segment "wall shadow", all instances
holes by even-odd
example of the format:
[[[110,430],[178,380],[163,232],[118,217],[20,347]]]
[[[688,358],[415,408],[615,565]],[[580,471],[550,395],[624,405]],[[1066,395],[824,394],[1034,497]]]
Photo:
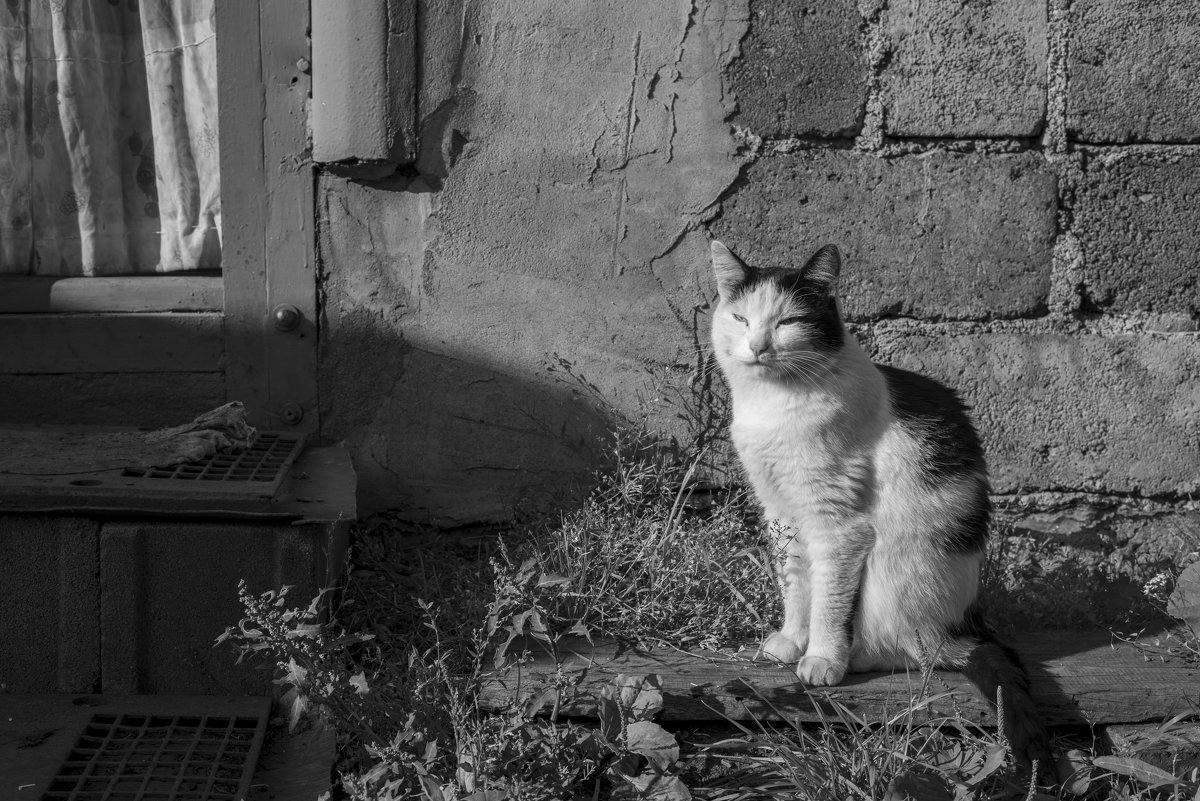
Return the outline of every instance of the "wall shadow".
[[[598,401],[547,363],[543,376],[520,376],[480,362],[470,354],[408,342],[401,333],[371,314],[355,310],[343,315],[321,345],[320,389],[323,439],[347,441],[359,479],[359,507],[365,513],[389,510],[408,520],[442,526],[509,520],[577,502],[590,488],[592,474],[600,464],[616,420]]]

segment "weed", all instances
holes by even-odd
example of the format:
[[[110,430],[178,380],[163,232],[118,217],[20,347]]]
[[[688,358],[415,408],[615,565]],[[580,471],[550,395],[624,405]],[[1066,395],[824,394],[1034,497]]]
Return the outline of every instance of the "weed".
[[[594,490],[577,508],[509,530],[455,537],[406,524],[394,515],[381,515],[356,527],[353,565],[346,588],[290,609],[287,588],[256,597],[240,587],[245,619],[221,636],[246,658],[261,660],[275,668],[291,726],[331,724],[339,733],[339,794],[354,801],[487,801],[563,799],[840,799],[1050,799],[1015,779],[1006,743],[958,715],[932,716],[930,694],[877,720],[865,720],[834,700],[813,705],[833,710],[817,726],[733,723],[736,735],[711,743],[686,743],[682,753],[676,738],[652,720],[663,704],[657,676],[622,676],[589,701],[599,712],[599,725],[583,725],[560,714],[583,694],[581,674],[560,670],[548,686],[497,715],[482,715],[475,700],[490,676],[523,660],[533,643],[555,655],[568,637],[606,637],[695,649],[733,648],[759,637],[776,624],[779,597],[772,578],[775,554],[746,497],[705,484],[724,411],[713,404],[678,416],[690,434],[682,442],[653,435],[643,422],[626,420],[612,440]],[[1200,776],[1153,765],[1140,757],[1173,736],[1178,719],[1119,757],[1063,748],[1064,791],[1085,799],[1192,799],[1200,796]],[[1003,607],[1024,611],[1038,592],[1054,599],[1056,620],[1088,617],[1095,574],[1049,550],[1000,536],[986,582]],[[556,367],[570,377],[571,366],[560,360]],[[937,676],[925,670],[925,690]]]

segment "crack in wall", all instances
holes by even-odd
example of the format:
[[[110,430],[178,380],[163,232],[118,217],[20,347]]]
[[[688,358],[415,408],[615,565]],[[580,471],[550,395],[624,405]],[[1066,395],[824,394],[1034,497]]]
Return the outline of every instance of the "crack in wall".
[[[883,146],[886,134],[885,129],[886,110],[883,98],[883,74],[891,54],[890,45],[884,24],[884,16],[887,10],[887,0],[859,0],[859,12],[863,19],[863,40],[867,55],[868,74],[867,79],[867,95],[861,129],[853,147],[860,152],[871,153],[879,151]]]
[[[636,92],[640,66],[641,32],[636,33],[631,50],[632,62],[629,90],[626,103],[625,125],[622,139],[621,160],[619,164],[612,172],[622,170],[629,165],[632,140],[638,121],[636,105]],[[614,226],[612,236],[611,256],[615,275],[623,275],[624,267],[619,254],[619,245],[624,239],[626,232],[623,219],[625,204],[628,200],[627,189],[627,178],[621,174],[615,190]]]
[[[1047,303],[1052,316],[1066,317],[1079,314],[1086,302],[1083,269],[1085,258],[1081,244],[1072,229],[1075,188],[1082,179],[1082,157],[1072,151],[1067,132],[1067,110],[1069,86],[1068,64],[1070,27],[1069,0],[1049,0],[1047,8],[1047,63],[1046,120],[1042,142],[1044,156],[1058,178],[1056,218],[1057,232],[1051,260],[1051,280]]]
[[[676,49],[675,62],[676,68],[682,62],[686,41],[690,32],[695,25],[698,8],[696,0],[691,0],[688,11],[685,17],[684,28],[680,38]]]

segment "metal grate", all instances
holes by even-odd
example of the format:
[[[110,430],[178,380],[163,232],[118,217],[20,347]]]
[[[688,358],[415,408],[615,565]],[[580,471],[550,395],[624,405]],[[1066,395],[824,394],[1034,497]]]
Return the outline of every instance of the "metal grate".
[[[93,716],[42,797],[42,801],[240,801],[248,792],[265,731],[266,719],[258,717],[169,716],[97,714]]]
[[[257,434],[248,448],[236,453],[217,453],[201,461],[185,463],[168,468],[128,469],[123,470],[123,477],[157,480],[177,480],[203,482],[259,482],[266,483],[279,482],[288,467],[299,455],[304,441],[303,436],[271,431],[264,431]]]

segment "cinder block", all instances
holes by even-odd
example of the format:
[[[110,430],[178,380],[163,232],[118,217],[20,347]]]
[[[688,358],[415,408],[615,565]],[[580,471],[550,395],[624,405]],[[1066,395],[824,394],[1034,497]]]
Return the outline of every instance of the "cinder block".
[[[1085,628],[1097,626],[1125,626],[1138,616],[1156,618],[1165,604],[1146,590],[1148,584],[1171,566],[1183,564],[1200,545],[1200,507],[1192,503],[1175,504],[1121,496],[1067,493],[1037,493],[1030,495],[997,497],[994,558],[989,565],[989,611],[998,624],[1018,630]]]
[[[806,0],[784,3],[751,0],[750,32],[741,43],[742,56],[727,68],[726,77],[738,100],[738,121],[757,135],[771,137],[800,135],[853,136],[860,130],[866,101],[869,68],[860,30],[862,22],[855,0]]]
[[[1031,495],[1009,496],[997,499],[997,514],[1008,526],[1011,532],[1085,549],[1093,553],[1096,567],[1124,570],[1134,581],[1142,583],[1162,571],[1167,563],[1180,564],[1200,548],[1200,505],[1196,502],[1171,503],[1125,496],[1069,493],[1036,493]]]
[[[845,312],[852,320],[894,315],[948,319],[1004,318],[1039,314],[1045,307],[1050,284],[1050,266],[1055,233],[1056,179],[1042,158],[1034,153],[991,155],[934,152],[888,159],[841,150],[813,150],[760,160],[746,171],[744,186],[724,204],[722,217],[713,224],[713,233],[750,261],[764,266],[801,264],[820,244],[835,243],[842,249],[844,261],[841,295]]]
[[[236,625],[243,615],[237,596],[238,579],[244,579],[250,591],[257,594],[286,585],[294,586],[289,597],[290,606],[307,606],[324,582],[322,526],[292,526],[287,524],[213,523],[185,523],[166,521],[147,523],[107,523],[100,531],[100,603],[102,691],[117,694],[258,694],[271,692],[272,671],[254,670],[250,664],[236,665],[236,653],[230,648],[214,648],[214,641],[228,626]]]
[[[1083,284],[1090,302],[1098,307],[1118,311],[1183,312],[1194,316],[1200,314],[1200,205],[1200,156],[1183,157],[1164,154],[1142,153],[1109,158],[1097,155],[1090,158],[1077,188],[1072,229],[1083,247]]]
[[[24,516],[0,516],[0,564],[4,568],[0,583],[0,693],[86,693],[98,690],[100,672],[99,633],[98,524],[86,519]]]
[[[935,329],[902,324],[880,324],[866,336],[878,360],[933,377],[953,387],[974,407],[974,415],[985,441],[994,490],[1003,494],[1039,490],[1122,493],[1146,496],[1200,493],[1200,471],[1196,470],[1200,443],[1200,348],[1195,334],[1103,334],[1090,330],[1055,330],[1044,324],[1010,323],[987,326],[946,325]]]
[[[1200,5],[1193,2],[1162,2],[1158,0],[1091,0],[1071,3],[1067,113],[1068,134],[1079,140],[1096,143],[1157,142],[1200,142],[1200,61],[1195,57],[1200,50]]]
[[[1045,0],[1006,0],[1002,2],[923,2],[919,0],[891,0],[885,13],[885,25],[893,53],[883,75],[887,133],[902,136],[971,137],[982,136],[1031,136],[1040,132],[1045,114],[1047,51],[1047,9]]]

